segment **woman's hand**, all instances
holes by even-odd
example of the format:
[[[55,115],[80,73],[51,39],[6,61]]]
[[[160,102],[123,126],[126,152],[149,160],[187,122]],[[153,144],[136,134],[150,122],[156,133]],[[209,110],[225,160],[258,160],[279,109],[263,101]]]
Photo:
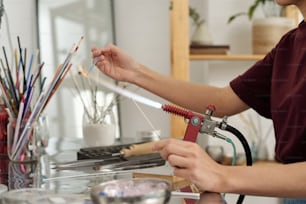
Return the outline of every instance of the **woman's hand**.
[[[132,82],[135,77],[140,66],[133,58],[117,47],[111,44],[104,48],[100,49],[96,47],[92,47],[92,57],[97,60],[96,65],[103,73],[112,78],[116,80],[130,82]]]
[[[202,191],[206,191],[217,192],[219,185],[222,185],[222,175],[220,174],[222,166],[214,161],[209,156],[198,144],[186,141],[175,139],[166,139],[158,142],[152,147],[153,151],[157,151],[160,152],[162,158],[168,161],[169,164],[174,167],[174,175],[180,177],[184,178],[194,184]]]

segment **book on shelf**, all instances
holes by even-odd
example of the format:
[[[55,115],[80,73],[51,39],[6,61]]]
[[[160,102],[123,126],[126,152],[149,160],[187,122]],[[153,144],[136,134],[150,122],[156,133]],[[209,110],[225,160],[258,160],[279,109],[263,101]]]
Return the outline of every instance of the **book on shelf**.
[[[222,55],[230,53],[229,52],[230,46],[228,45],[201,45],[191,44],[190,47],[190,54],[218,54]]]

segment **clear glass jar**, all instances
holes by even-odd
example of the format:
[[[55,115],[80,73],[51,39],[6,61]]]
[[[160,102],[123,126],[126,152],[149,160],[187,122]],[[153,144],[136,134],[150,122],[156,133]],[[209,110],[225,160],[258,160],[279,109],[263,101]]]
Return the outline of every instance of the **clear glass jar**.
[[[39,116],[38,121],[36,127],[36,135],[40,137],[37,138],[37,144],[41,149],[42,154],[48,146],[50,136],[49,131],[49,123],[47,115],[43,113]]]
[[[9,161],[7,151],[7,130],[8,118],[8,114],[6,110],[5,111],[6,106],[4,104],[0,104],[0,147],[0,183],[3,184],[7,184],[8,178],[8,165]]]
[[[8,185],[8,189],[10,190],[26,188],[39,188],[41,184],[40,172],[40,167],[38,162],[33,162],[19,163],[10,161],[9,164]]]
[[[6,110],[5,111],[5,106],[4,104],[0,104],[0,137],[0,155],[3,156],[7,156],[7,130],[8,118],[8,114]]]
[[[7,148],[8,156],[11,161],[18,162],[30,162],[37,161],[39,157],[40,153],[40,150],[37,145],[38,135],[38,128],[37,123],[35,120],[31,125],[27,125],[28,121],[27,119],[23,120],[18,124],[16,118],[9,117],[9,121],[7,127]],[[18,132],[16,132],[16,129],[18,129]],[[26,134],[23,133],[25,132]]]

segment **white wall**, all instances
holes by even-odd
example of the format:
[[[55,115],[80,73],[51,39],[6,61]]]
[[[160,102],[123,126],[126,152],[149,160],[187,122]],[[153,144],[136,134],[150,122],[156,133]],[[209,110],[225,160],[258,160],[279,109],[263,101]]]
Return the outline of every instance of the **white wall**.
[[[17,48],[17,36],[20,36],[20,40],[22,45],[22,47],[26,47],[30,50],[34,50],[37,46],[36,41],[37,38],[36,33],[36,26],[35,7],[34,0],[26,0],[28,1],[20,0],[3,0],[4,6],[7,16],[2,16],[2,22],[0,30],[0,42],[1,46],[5,46],[6,49],[10,49],[10,44],[9,42],[11,37],[13,48]],[[8,29],[7,27],[8,26],[10,31],[10,35],[7,34]],[[10,24],[7,24],[6,20],[7,18]],[[1,49],[1,57],[2,55],[2,47]]]
[[[157,71],[168,75],[170,72],[170,50],[169,37],[170,33],[169,26],[169,2],[164,0],[145,1],[141,0],[130,0],[128,1],[115,1],[115,24],[117,44],[142,63],[156,70]],[[130,101],[126,100],[121,105],[122,133],[124,137],[135,137],[137,130],[151,130],[151,128],[134,104]],[[169,115],[160,110],[156,110],[152,108],[140,105],[145,114],[149,117],[154,127],[161,130],[163,136],[166,137],[169,135]],[[138,89],[137,93],[144,95],[155,100],[162,101],[162,100],[148,93]]]

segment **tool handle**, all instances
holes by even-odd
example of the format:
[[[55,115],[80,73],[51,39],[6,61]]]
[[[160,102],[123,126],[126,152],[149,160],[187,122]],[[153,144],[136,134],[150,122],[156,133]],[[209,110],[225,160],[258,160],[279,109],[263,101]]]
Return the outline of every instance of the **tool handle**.
[[[142,155],[146,154],[155,153],[152,150],[152,146],[157,142],[155,141],[151,142],[150,142],[139,144],[134,144],[127,148],[122,149],[120,152],[123,157],[127,157],[131,156]]]

